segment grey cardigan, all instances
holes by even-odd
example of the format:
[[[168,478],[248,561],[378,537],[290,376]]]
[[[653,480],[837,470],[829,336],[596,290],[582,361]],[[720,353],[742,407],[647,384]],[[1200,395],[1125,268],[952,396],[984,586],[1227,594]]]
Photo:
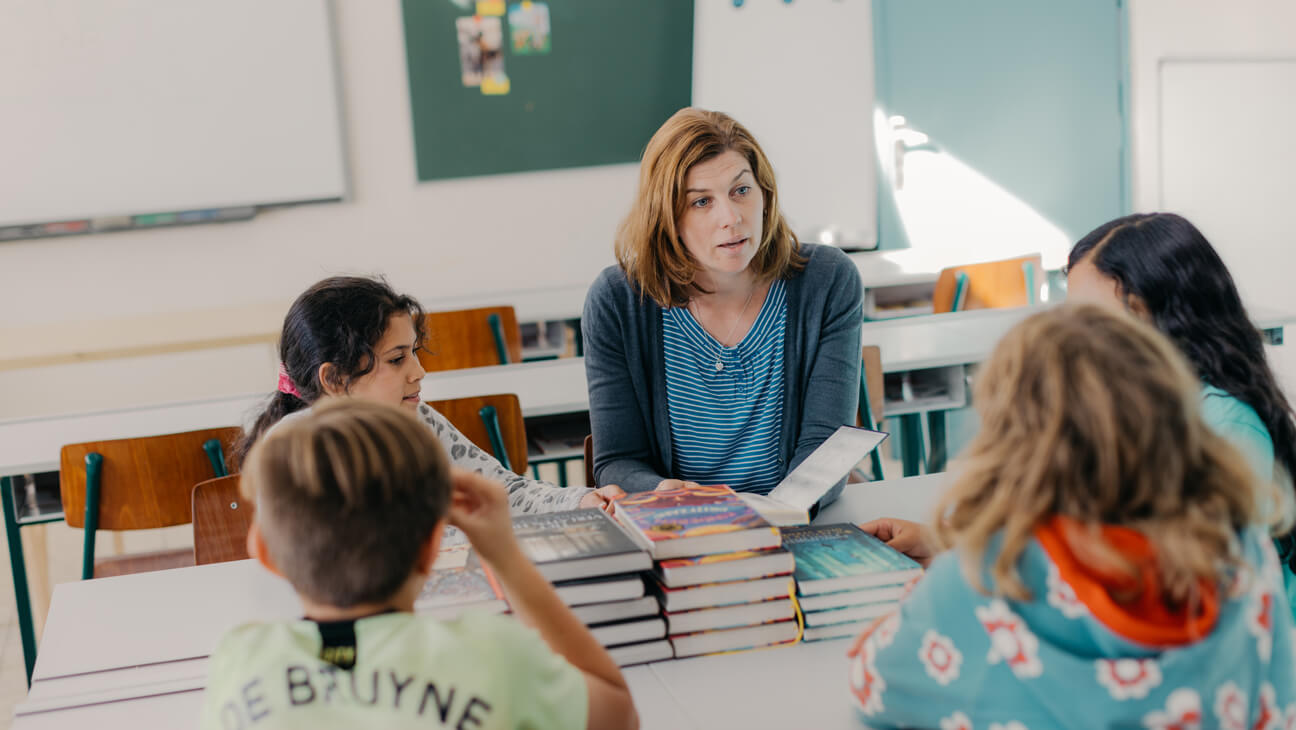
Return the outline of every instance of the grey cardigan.
[[[665,379],[661,307],[639,294],[618,265],[606,268],[589,289],[584,308],[582,326],[594,451],[594,474],[598,485],[617,484],[629,492],[650,490],[671,474],[673,464]],[[839,249],[802,243],[800,250],[808,260],[803,270],[786,281],[787,323],[784,335],[784,395],[779,463],[787,474],[841,425],[856,423],[861,365],[862,284],[856,267]],[[840,493],[841,483],[820,504],[827,504]]]

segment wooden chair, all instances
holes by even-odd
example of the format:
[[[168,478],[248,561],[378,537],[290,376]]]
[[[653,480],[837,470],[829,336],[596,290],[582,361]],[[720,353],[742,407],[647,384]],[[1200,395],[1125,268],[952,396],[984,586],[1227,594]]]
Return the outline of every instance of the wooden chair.
[[[592,487],[597,487],[594,475],[593,442],[592,434],[586,436],[584,441],[583,452],[585,479],[586,485]]]
[[[862,347],[862,361],[858,417],[859,425],[865,428],[876,430],[883,417],[883,410],[885,397],[884,388],[884,380],[879,346],[870,345]],[[879,446],[870,453],[873,481],[884,479]]]
[[[193,553],[194,564],[199,565],[245,559],[249,557],[247,550],[247,534],[253,520],[254,506],[252,500],[244,500],[239,492],[240,476],[236,474],[200,482],[192,489],[192,516],[194,544]]]
[[[525,473],[527,466],[527,452],[525,428],[517,396],[512,393],[426,402],[448,420],[474,444],[492,454],[507,468],[519,474]]]
[[[1036,303],[1036,289],[1037,273],[1042,270],[1041,256],[1037,254],[1007,260],[951,267],[940,272],[933,294],[933,311],[939,313],[988,308],[1006,308],[1032,305]]]
[[[98,529],[121,530],[149,529],[189,523],[192,519],[190,497],[194,484],[216,476],[226,476],[224,454],[241,432],[236,426],[149,437],[73,444],[61,448],[60,489],[66,524],[85,529],[82,574],[83,579],[193,565],[193,552],[188,549],[95,560],[95,539]]]
[[[429,372],[488,366],[522,362],[521,332],[512,306],[502,306],[473,309],[426,313],[427,342],[418,355],[423,368]]]

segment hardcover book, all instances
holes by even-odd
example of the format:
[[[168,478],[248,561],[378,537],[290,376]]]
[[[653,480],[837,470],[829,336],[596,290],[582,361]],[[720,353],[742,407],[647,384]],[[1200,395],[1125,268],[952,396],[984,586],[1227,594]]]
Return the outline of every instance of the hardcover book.
[[[700,486],[633,494],[618,501],[615,516],[635,541],[657,560],[777,547],[781,544],[778,531],[726,486]]]
[[[469,610],[475,610],[493,613],[501,613],[508,610],[508,605],[500,588],[489,568],[473,560],[473,564],[434,570],[421,590],[415,602],[415,612],[434,616],[439,619],[450,620]]]
[[[884,615],[896,609],[899,603],[892,601],[879,603],[867,604],[817,611],[810,611],[804,612],[804,622],[806,627],[814,627],[846,623],[852,623],[876,618]]]
[[[651,560],[647,553],[633,542],[603,510],[591,508],[571,511],[524,515],[513,518],[514,531],[524,552],[546,578],[552,582],[632,572],[651,569]]]
[[[615,662],[621,667],[673,658],[673,648],[668,640],[660,639],[660,640],[628,644],[610,647],[607,650]]]
[[[900,584],[922,573],[922,568],[916,562],[851,524],[836,524],[783,528],[783,543],[795,555],[797,592],[801,595],[814,595],[831,592]]]
[[[905,592],[905,586],[901,584],[856,590],[839,591],[814,595],[801,596],[798,600],[803,611],[814,611],[881,602],[898,602]]]
[[[787,596],[792,592],[791,574],[757,579],[733,581],[678,588],[665,587],[657,580],[650,581],[651,586],[665,610],[670,612],[756,602]]]
[[[654,596],[642,596],[634,599],[595,603],[575,606],[571,608],[573,614],[581,621],[587,625],[591,625],[647,616],[653,616],[659,613],[660,607]]]
[[[589,627],[591,634],[605,647],[645,641],[664,638],[666,634],[666,628],[664,620],[659,616],[649,618],[635,619]]]
[[[563,602],[569,606],[576,606],[597,603],[635,599],[645,595],[645,587],[643,577],[638,573],[625,575],[607,576],[559,582],[554,584],[555,591]]]
[[[795,612],[790,598],[784,597],[752,603],[665,613],[667,631],[670,635],[689,634],[694,632],[754,625],[794,618]]]
[[[754,551],[743,551],[673,559],[657,561],[656,571],[663,584],[670,587],[678,587],[790,573],[794,568],[794,559],[790,552],[780,548]]]
[[[670,637],[677,658],[706,654],[756,648],[776,644],[793,642],[798,638],[799,629],[796,620],[787,620],[777,622],[731,629],[701,632]]]
[[[869,619],[864,621],[850,622],[813,627],[808,626],[804,629],[802,639],[807,642],[813,641],[852,637],[857,636],[877,619]]]

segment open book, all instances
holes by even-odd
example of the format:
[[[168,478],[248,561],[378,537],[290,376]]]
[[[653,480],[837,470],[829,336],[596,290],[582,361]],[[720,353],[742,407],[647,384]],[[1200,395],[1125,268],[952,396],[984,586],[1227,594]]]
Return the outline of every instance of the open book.
[[[852,468],[888,437],[887,433],[845,425],[839,428],[800,464],[793,470],[767,495],[741,492],[740,497],[771,524],[777,526],[809,524],[809,511],[832,487],[849,474]]]

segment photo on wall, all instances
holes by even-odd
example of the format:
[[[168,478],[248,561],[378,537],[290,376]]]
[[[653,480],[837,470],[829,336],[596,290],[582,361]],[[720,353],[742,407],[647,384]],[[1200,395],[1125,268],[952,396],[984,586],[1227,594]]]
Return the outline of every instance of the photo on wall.
[[[458,41],[462,83],[466,87],[481,87],[484,79],[489,79],[497,83],[506,78],[503,54],[503,34],[501,18],[496,16],[467,16],[457,18],[455,22]]]
[[[508,16],[512,49],[516,55],[535,55],[548,54],[550,50],[550,17],[547,3],[526,1],[509,6]]]

